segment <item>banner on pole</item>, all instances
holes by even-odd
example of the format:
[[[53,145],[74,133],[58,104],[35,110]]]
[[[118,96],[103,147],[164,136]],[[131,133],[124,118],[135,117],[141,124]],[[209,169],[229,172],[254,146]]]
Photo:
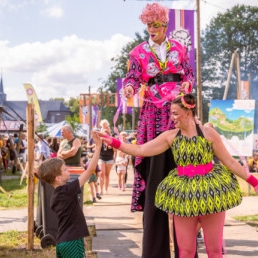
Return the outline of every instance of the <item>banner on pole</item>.
[[[24,88],[25,88],[28,100],[28,103],[33,103],[35,108],[35,120],[39,123],[41,123],[43,121],[40,107],[38,99],[35,91],[33,86],[32,85],[28,83],[24,83]]]
[[[195,36],[194,31],[195,33],[194,23],[195,25],[194,16],[194,10],[188,10],[170,9],[169,12],[169,20],[167,32],[167,36],[174,39],[178,41],[187,48],[189,53],[190,59],[190,64],[195,74],[195,46],[194,44],[195,40]]]

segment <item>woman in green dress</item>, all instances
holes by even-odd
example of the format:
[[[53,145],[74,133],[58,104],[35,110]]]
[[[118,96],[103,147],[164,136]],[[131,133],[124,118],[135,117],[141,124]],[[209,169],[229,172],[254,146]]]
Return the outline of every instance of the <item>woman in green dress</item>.
[[[253,186],[257,194],[258,192],[258,180],[252,175],[245,170],[245,166],[241,166],[239,162],[232,157],[225,147],[219,135],[213,128],[200,125],[196,123],[195,115],[196,103],[194,96],[190,94],[178,96],[173,102],[171,106],[171,118],[175,125],[175,129],[164,132],[154,139],[142,145],[133,145],[122,143],[118,140],[102,134],[103,141],[122,151],[132,155],[141,156],[153,156],[163,152],[170,148],[173,154],[177,167],[171,170],[167,177],[158,186],[155,199],[155,206],[167,213],[174,214],[174,221],[179,250],[180,257],[186,258],[190,258],[194,257],[196,250],[196,242],[197,226],[199,222],[201,223],[208,257],[222,258],[222,254],[223,230],[226,210],[230,209],[240,204],[242,200],[240,188],[235,175],[239,176]],[[220,160],[221,164],[213,164],[212,160],[214,155]]]

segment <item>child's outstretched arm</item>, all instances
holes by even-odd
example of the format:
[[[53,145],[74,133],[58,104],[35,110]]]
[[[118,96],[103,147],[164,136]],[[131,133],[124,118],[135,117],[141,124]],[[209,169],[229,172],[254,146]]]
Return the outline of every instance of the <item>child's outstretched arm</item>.
[[[82,187],[84,185],[91,175],[93,173],[97,170],[96,169],[98,162],[101,148],[102,142],[99,136],[96,132],[92,132],[92,136],[94,140],[96,147],[95,146],[95,151],[91,160],[90,161],[88,166],[86,170],[80,175],[79,180],[80,187]]]

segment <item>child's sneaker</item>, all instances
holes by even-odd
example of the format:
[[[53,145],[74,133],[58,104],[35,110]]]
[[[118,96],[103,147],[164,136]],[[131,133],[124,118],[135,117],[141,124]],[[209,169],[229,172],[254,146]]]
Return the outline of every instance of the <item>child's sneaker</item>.
[[[96,196],[99,200],[102,199],[102,198],[98,192],[96,195]]]
[[[94,199],[93,197],[93,203],[96,203],[97,202],[95,197]]]

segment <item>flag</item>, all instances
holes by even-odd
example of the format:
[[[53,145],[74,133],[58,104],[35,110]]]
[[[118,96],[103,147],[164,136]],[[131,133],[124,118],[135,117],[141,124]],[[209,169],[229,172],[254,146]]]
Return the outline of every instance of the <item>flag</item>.
[[[169,12],[169,20],[167,32],[167,35],[169,38],[173,38],[179,41],[182,45],[186,46],[189,52],[190,60],[190,64],[194,72],[195,70],[195,48],[194,44],[195,40],[194,27],[195,22],[194,21],[194,10],[186,10],[174,9],[170,9]]]
[[[35,108],[35,118],[37,122],[41,123],[43,121],[42,118],[41,111],[37,96],[33,86],[31,84],[26,83],[24,84],[24,88],[25,88],[28,100],[28,103],[33,103]]]

